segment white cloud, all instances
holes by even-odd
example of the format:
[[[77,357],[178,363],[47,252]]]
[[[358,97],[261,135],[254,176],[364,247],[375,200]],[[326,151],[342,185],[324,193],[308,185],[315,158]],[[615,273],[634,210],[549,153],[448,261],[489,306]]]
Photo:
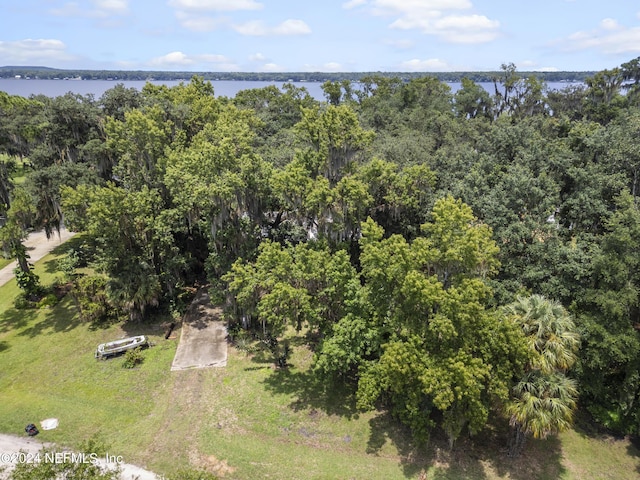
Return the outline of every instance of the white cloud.
[[[517,66],[518,70],[527,71],[553,72],[560,70],[556,67],[547,66],[541,67],[538,66],[537,62],[530,60],[526,60],[517,62]]]
[[[49,11],[55,16],[68,17],[78,17],[103,19],[115,16],[123,16],[129,14],[129,9],[128,0],[91,0],[91,7],[77,2],[67,2],[60,8],[55,8]]]
[[[415,46],[415,42],[413,40],[407,39],[401,39],[397,40],[393,39],[388,39],[384,41],[384,43],[392,47],[400,50],[404,50],[409,49]]]
[[[263,4],[257,2],[253,0],[168,0],[167,4],[171,7],[175,8],[175,14],[181,26],[189,30],[196,32],[207,32],[215,30],[224,25],[228,25],[230,22],[228,18],[219,16],[213,17],[202,14],[205,12],[231,12],[236,11],[259,10],[263,9]]]
[[[409,71],[413,72],[422,71],[449,71],[460,70],[456,69],[446,62],[442,60],[436,58],[434,59],[428,59],[424,60],[414,59],[403,62],[399,65],[400,71]]]
[[[346,9],[351,9],[361,5],[366,4],[367,0],[351,0],[347,2],[346,2],[341,6]]]
[[[389,27],[403,30],[418,29],[427,34],[439,36],[444,40],[451,43],[484,43],[494,39],[498,36],[500,23],[495,20],[491,20],[485,16],[481,15],[453,15],[440,17],[428,15],[421,17],[402,17],[392,23]]]
[[[458,13],[474,8],[470,0],[352,0],[342,5],[346,8],[353,8],[361,6],[374,16],[391,17],[395,19],[388,26],[393,29],[408,30],[419,30],[424,34],[436,36],[447,42],[454,43],[483,43],[491,41],[498,37],[499,33],[500,23],[483,15],[473,13],[469,14]]]
[[[267,60],[267,59],[262,53],[258,52],[257,53],[249,55],[249,60],[253,62],[263,62]]]
[[[196,14],[179,11],[177,11],[176,16],[181,26],[189,30],[196,32],[210,32],[228,23],[227,18],[219,17],[215,18],[200,14]]]
[[[94,0],[93,2],[97,10],[111,13],[120,15],[127,14],[129,9],[128,4],[128,0]]]
[[[555,47],[559,46],[567,51],[590,50],[595,50],[607,54],[635,54],[640,53],[640,27],[633,27],[629,28],[619,24],[615,19],[607,18],[602,20],[597,28],[589,31],[579,31],[574,33],[563,39],[557,40],[551,44]]]
[[[183,66],[192,65],[195,61],[182,52],[176,51],[177,52],[172,52],[160,57],[156,57],[149,62],[150,65],[157,66]]]
[[[4,42],[6,41],[0,41],[0,56],[5,64],[28,65],[42,65],[55,66],[60,63],[70,62],[77,59],[76,57],[68,53],[66,45],[62,41],[55,39],[24,39],[24,40]]]
[[[201,54],[189,55],[179,51],[175,51],[162,56],[151,59],[146,65],[156,68],[171,68],[206,67],[222,70],[236,70],[237,66],[231,62],[228,58],[222,55],[212,54]]]
[[[303,20],[289,19],[274,27],[268,27],[264,21],[257,20],[235,25],[233,27],[235,31],[243,35],[252,36],[258,36],[279,35],[283,36],[288,35],[303,35],[312,33],[310,28]]]
[[[280,72],[286,70],[283,68],[279,65],[275,63],[267,63],[262,66],[261,70],[267,72]]]
[[[323,65],[323,71],[337,72],[342,70],[342,66],[340,63],[334,62],[328,62]]]
[[[253,0],[169,0],[167,5],[183,11],[226,11],[251,10],[259,10],[263,8],[263,5]]]
[[[617,30],[621,27],[620,26],[616,20],[611,18],[607,18],[602,20],[600,24],[603,29],[608,30]]]
[[[305,35],[311,33],[311,29],[304,21],[296,19],[287,19],[273,29],[273,33],[277,35]]]

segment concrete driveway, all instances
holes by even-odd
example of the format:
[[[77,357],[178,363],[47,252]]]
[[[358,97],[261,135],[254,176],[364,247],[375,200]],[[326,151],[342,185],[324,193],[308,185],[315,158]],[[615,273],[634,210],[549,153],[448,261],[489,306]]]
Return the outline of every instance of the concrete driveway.
[[[171,371],[209,367],[225,367],[227,362],[227,334],[225,322],[221,320],[222,309],[211,305],[209,296],[206,288],[201,288],[184,316],[179,344],[171,367]]]
[[[76,234],[65,229],[61,229],[60,234],[56,233],[48,240],[44,231],[32,232],[24,242],[30,257],[29,262],[34,263],[44,257],[52,250],[66,241]],[[0,270],[0,286],[4,285],[14,277],[13,270],[17,267],[17,262],[15,261]]]

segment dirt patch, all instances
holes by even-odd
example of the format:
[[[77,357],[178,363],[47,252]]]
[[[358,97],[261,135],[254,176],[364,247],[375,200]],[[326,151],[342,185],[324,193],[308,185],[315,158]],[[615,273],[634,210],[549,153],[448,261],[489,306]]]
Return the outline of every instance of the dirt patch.
[[[172,371],[208,367],[225,367],[227,360],[227,334],[225,322],[221,320],[222,309],[211,305],[209,296],[206,288],[202,288],[197,293],[192,303],[183,318],[180,340],[171,369]]]

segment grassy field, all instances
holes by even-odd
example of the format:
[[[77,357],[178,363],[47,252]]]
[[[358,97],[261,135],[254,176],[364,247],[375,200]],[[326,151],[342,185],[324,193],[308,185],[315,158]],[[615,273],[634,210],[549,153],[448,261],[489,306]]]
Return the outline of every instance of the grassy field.
[[[308,370],[312,355],[302,343],[295,345],[290,370],[275,371],[266,357],[247,355],[230,347],[227,368],[169,372],[178,339],[165,340],[163,319],[136,325],[115,325],[100,330],[79,322],[70,297],[49,310],[15,311],[11,302],[18,292],[14,280],[0,289],[0,433],[23,434],[24,425],[54,416],[61,422],[57,430],[41,431],[39,439],[73,447],[94,436],[105,443],[110,453],[124,456],[124,460],[164,474],[189,465],[209,470],[227,479],[518,479],[640,479],[640,453],[629,439],[617,439],[576,429],[546,441],[530,441],[522,457],[515,460],[506,457],[504,446],[506,435],[504,422],[493,422],[503,427],[486,430],[472,440],[462,439],[451,453],[436,432],[430,446],[419,448],[412,444],[409,435],[383,412],[358,413],[352,400],[337,388],[325,391]],[[97,362],[92,355],[98,343],[139,333],[148,334],[155,345],[145,351],[145,361],[135,369],[122,369],[123,358]],[[38,272],[45,284],[55,277],[53,255],[38,262]]]
[[[11,258],[6,258],[2,256],[1,251],[0,254],[0,269],[3,268],[9,264],[13,261]]]

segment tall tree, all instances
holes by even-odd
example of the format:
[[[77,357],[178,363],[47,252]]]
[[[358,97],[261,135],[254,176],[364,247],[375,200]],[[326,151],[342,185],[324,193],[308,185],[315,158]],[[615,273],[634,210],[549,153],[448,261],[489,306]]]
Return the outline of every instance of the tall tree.
[[[0,228],[0,241],[6,253],[17,260],[18,267],[14,270],[18,286],[30,297],[36,297],[40,292],[40,285],[38,276],[32,270],[27,249],[23,243],[28,234],[28,228],[32,226],[36,211],[31,197],[25,188],[16,188],[13,192],[11,206],[8,210],[5,225]]]
[[[130,319],[136,321],[142,318],[147,307],[158,305],[162,292],[161,279],[168,291],[177,280],[169,268],[173,265],[168,257],[174,254],[165,244],[171,242],[171,238],[167,239],[161,209],[162,203],[158,192],[144,187],[138,191],[129,191],[110,184],[104,187],[80,185],[76,188],[66,187],[62,189],[62,206],[70,227],[77,231],[86,231],[97,245],[98,253],[96,267],[109,275],[107,291],[114,304],[129,314]]]
[[[617,200],[617,209],[606,223],[606,233],[601,237],[599,247],[593,256],[593,274],[586,295],[578,300],[581,314],[579,318],[584,339],[584,343],[578,368],[582,394],[582,401],[598,421],[611,428],[627,433],[640,433],[640,383],[638,379],[640,360],[640,275],[640,210],[629,193],[625,192]]]
[[[525,347],[521,336],[516,328],[487,308],[491,292],[484,279],[494,273],[498,265],[495,256],[498,250],[491,237],[490,228],[476,222],[469,207],[449,197],[437,200],[433,208],[431,221],[423,226],[423,234],[410,243],[398,235],[383,239],[384,231],[370,219],[363,227],[361,266],[372,317],[370,321],[383,340],[378,340],[381,350],[378,358],[361,360],[358,387],[358,405],[363,408],[372,408],[378,399],[387,398],[394,414],[411,428],[417,439],[425,440],[434,424],[434,414],[439,411],[443,417],[442,426],[449,438],[451,447],[465,426],[471,434],[478,431],[485,425],[491,405],[499,398],[505,400],[512,375],[523,367]]]
[[[549,435],[568,429],[571,425],[578,394],[577,383],[564,374],[576,363],[580,338],[573,320],[562,306],[539,295],[534,295],[528,298],[520,297],[512,304],[506,307],[505,312],[525,335],[531,356],[524,375],[513,388],[511,400],[507,406],[507,412],[511,417],[510,422],[513,428],[513,435],[510,441],[509,455],[514,456],[520,455],[527,435],[537,438],[545,438]]]

